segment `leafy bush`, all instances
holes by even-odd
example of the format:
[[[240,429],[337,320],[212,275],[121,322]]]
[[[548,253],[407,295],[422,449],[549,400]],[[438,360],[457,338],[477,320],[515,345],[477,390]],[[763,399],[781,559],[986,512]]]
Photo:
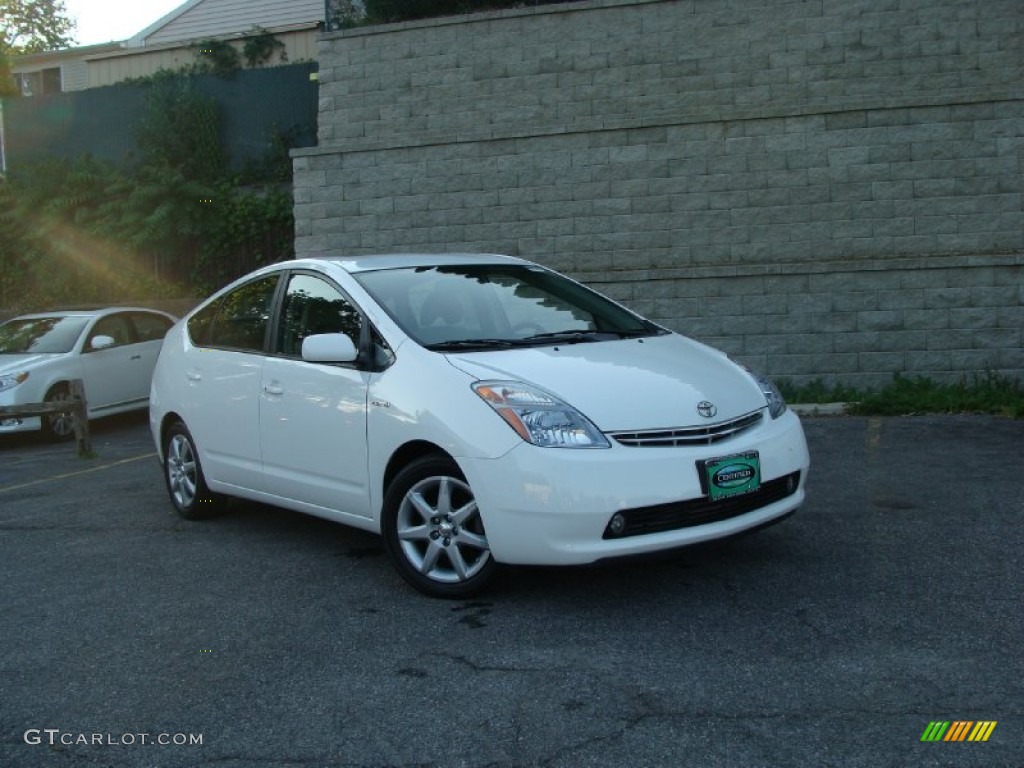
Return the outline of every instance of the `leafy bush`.
[[[247,64],[251,68],[268,64],[276,52],[281,62],[288,61],[284,43],[267,30],[259,26],[254,26],[250,31],[243,44],[243,55]]]
[[[241,67],[241,56],[236,48],[228,41],[215,38],[209,38],[198,42],[191,46],[197,58],[195,72],[209,72],[226,77],[230,76]]]

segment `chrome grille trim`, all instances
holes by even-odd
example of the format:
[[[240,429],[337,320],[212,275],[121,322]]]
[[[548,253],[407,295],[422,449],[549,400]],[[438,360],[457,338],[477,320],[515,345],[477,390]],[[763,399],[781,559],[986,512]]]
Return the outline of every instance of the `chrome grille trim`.
[[[621,431],[608,434],[623,446],[638,447],[673,447],[695,445],[710,445],[729,439],[757,426],[764,418],[763,410],[759,410],[729,421],[706,426],[636,431]]]

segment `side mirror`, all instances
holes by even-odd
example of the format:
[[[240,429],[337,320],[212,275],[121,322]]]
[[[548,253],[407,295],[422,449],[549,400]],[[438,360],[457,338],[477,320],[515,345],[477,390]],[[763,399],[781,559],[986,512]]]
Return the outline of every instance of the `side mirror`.
[[[358,352],[350,337],[342,333],[330,333],[326,334],[317,334],[308,336],[303,340],[301,352],[302,359],[310,362],[333,363],[347,363],[355,361],[358,356]]]
[[[96,351],[108,348],[113,346],[117,343],[113,337],[106,335],[97,335],[92,338],[89,346],[92,351]]]

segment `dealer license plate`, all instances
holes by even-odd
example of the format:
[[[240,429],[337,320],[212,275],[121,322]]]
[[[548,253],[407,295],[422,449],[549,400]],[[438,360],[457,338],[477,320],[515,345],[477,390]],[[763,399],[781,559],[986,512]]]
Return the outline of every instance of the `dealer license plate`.
[[[697,462],[702,475],[702,482],[710,500],[714,500],[749,493],[758,489],[761,480],[759,456],[756,451]]]

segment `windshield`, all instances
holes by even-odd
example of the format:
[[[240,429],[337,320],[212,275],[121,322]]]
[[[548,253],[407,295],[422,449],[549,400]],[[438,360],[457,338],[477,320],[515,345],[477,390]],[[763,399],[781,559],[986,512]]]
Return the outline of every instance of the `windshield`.
[[[59,316],[57,317],[25,318],[15,319],[0,325],[0,354],[23,354],[66,353],[72,349],[88,321],[88,317],[74,316]]]
[[[596,341],[664,333],[661,329],[596,293],[558,274],[537,266],[500,264],[423,267],[373,271],[356,274],[356,278],[409,336],[430,349],[487,348]]]

